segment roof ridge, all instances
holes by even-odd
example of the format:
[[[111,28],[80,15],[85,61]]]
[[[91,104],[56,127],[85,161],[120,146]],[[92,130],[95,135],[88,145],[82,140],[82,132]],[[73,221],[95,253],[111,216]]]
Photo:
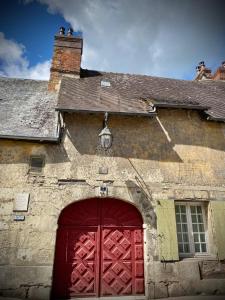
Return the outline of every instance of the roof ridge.
[[[118,75],[134,76],[143,77],[147,77],[147,78],[151,77],[152,78],[163,79],[172,80],[193,82],[191,80],[179,79],[166,77],[158,76],[149,75],[145,74],[131,73],[124,73],[109,71],[110,72],[106,71],[94,70],[87,69],[83,69],[83,71],[90,72],[95,72],[101,75],[107,74]]]
[[[36,79],[27,78],[11,77],[0,75],[0,80],[10,80],[8,81],[13,80],[24,81],[28,81],[43,82],[48,82],[48,80]]]

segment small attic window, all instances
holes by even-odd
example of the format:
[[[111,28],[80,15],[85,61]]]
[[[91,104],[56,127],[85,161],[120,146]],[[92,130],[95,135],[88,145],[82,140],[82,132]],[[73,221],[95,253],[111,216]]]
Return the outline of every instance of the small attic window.
[[[30,164],[29,173],[33,173],[38,174],[42,173],[42,172],[45,162],[44,156],[31,156],[30,159]]]
[[[110,87],[111,85],[112,84],[108,81],[101,80],[101,87]]]

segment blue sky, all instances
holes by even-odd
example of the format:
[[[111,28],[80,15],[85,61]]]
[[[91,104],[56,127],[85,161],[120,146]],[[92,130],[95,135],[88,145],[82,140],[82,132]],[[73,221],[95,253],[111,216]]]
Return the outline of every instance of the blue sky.
[[[53,47],[54,35],[61,25],[67,28],[71,25],[74,29],[83,31],[84,43],[84,48],[82,60],[82,67],[92,69],[128,73],[134,73],[184,79],[192,79],[195,74],[195,65],[203,59],[209,67],[215,70],[225,58],[225,1],[221,0],[106,0],[33,0],[9,0],[1,2],[0,21],[0,75],[14,77],[41,79],[48,79]]]
[[[46,6],[41,5],[37,2],[32,2],[26,5],[25,5],[23,1],[14,0],[10,0],[1,2],[0,21],[0,31],[2,31],[7,39],[12,39],[18,43],[22,43],[26,48],[25,54],[32,66],[39,62],[42,62],[47,59],[51,59],[52,52],[53,34],[57,31],[58,27],[63,26],[67,26],[68,23],[65,21],[63,17],[58,14],[53,15],[47,12]]]

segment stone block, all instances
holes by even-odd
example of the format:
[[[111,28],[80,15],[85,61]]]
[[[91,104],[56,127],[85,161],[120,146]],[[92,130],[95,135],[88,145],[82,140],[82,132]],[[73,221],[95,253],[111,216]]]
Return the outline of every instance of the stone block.
[[[13,200],[11,199],[4,198],[0,198],[0,209],[1,215],[8,216],[10,216],[12,214],[13,208]]]
[[[181,290],[183,290],[182,295],[193,295],[197,294],[196,285],[199,281],[188,279],[189,280],[184,279],[180,279],[179,285],[180,285]]]
[[[202,200],[200,199],[204,200],[209,198],[209,196],[208,191],[194,191],[194,196],[196,200]]]
[[[148,296],[148,299],[155,299],[155,284],[153,282],[149,282],[148,284],[147,291],[145,291]]]
[[[166,263],[156,262],[152,262],[150,263],[149,264],[149,277],[152,281],[156,282],[160,282],[164,281],[165,282],[174,281],[178,280],[178,274],[177,269],[175,263]]]
[[[11,289],[2,289],[2,291],[0,287],[0,299],[2,299],[1,296],[3,296],[5,300],[16,300],[25,299],[27,297],[27,293],[28,289],[27,287],[19,287],[21,288]]]
[[[0,221],[0,231],[7,230],[9,229],[9,222],[5,221]]]
[[[28,298],[30,299],[37,300],[48,300],[50,297],[51,288],[48,286],[39,286],[35,287],[30,287],[29,290]]]
[[[215,191],[210,191],[209,193],[210,199],[213,199],[218,201],[221,200],[225,200],[225,191],[219,191],[213,190]]]
[[[56,231],[57,227],[57,218],[56,216],[46,215],[34,215],[36,216],[28,215],[26,219],[26,228],[30,228],[34,230],[43,232],[46,231]]]
[[[180,190],[175,190],[174,193],[174,200],[180,200],[193,199],[195,198],[194,193],[194,191],[190,190],[178,189]]]
[[[178,275],[180,279],[181,280],[188,281],[193,280],[197,281],[200,280],[200,275],[198,261],[184,261],[186,260],[175,263],[178,271]]]
[[[225,263],[224,263],[217,261],[204,261],[200,264],[201,274],[201,275],[203,279],[211,279],[209,278],[221,279],[225,278]]]
[[[196,283],[196,287],[197,293],[201,294],[210,295],[214,294],[215,295],[225,295],[225,279],[204,279]]]
[[[20,287],[20,286],[43,285],[51,285],[52,271],[52,266],[11,266],[7,265],[9,266],[0,266],[0,287],[6,289],[15,289]]]
[[[184,290],[180,284],[179,282],[171,282],[168,286],[168,293],[169,297],[179,297],[185,295],[185,291]]]
[[[154,291],[154,295],[156,299],[161,298],[167,298],[168,296],[168,290],[167,286],[165,282],[158,282],[160,283],[155,283]]]

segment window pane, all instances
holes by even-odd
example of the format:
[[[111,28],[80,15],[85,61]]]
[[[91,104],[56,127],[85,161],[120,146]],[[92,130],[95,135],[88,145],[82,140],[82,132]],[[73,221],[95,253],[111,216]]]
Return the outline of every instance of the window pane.
[[[196,212],[196,207],[192,205],[190,206],[191,214],[195,214]]]
[[[192,218],[192,223],[197,223],[197,216],[192,214],[191,216]]]
[[[199,232],[204,232],[204,224],[199,224]]]
[[[193,224],[192,226],[193,228],[193,232],[198,232],[198,225],[197,224]]]
[[[184,232],[188,232],[188,229],[187,224],[182,224],[182,231]]]
[[[199,243],[195,243],[195,252],[198,252],[199,254],[200,250],[200,244]]]
[[[184,252],[183,249],[183,245],[182,244],[178,244],[179,253],[183,253]]]
[[[203,253],[208,251],[206,249],[206,244],[204,243],[202,244],[201,245],[202,251]]]
[[[182,232],[181,228],[181,224],[177,224],[177,232]]]
[[[181,219],[182,223],[186,223],[187,221],[186,215],[182,214],[181,217]]]
[[[198,234],[194,234],[194,242],[199,242],[199,235]]]
[[[181,222],[181,219],[179,214],[176,214],[176,222],[179,223]]]
[[[183,241],[187,243],[189,242],[188,236],[187,232],[186,234],[183,234]]]
[[[181,213],[186,213],[186,207],[184,205],[180,205],[180,209]]]
[[[189,244],[184,244],[184,251],[185,253],[189,253],[190,251]]]
[[[177,234],[178,240],[178,242],[182,242],[182,234],[180,233]]]
[[[179,213],[180,209],[179,205],[176,205],[175,208],[175,212],[178,213]]]
[[[202,215],[198,215],[198,221],[199,223],[203,223],[203,220]]]
[[[201,206],[197,206],[197,213],[203,214],[202,213],[202,211]]]
[[[205,242],[205,234],[200,234],[200,240],[201,242]]]

